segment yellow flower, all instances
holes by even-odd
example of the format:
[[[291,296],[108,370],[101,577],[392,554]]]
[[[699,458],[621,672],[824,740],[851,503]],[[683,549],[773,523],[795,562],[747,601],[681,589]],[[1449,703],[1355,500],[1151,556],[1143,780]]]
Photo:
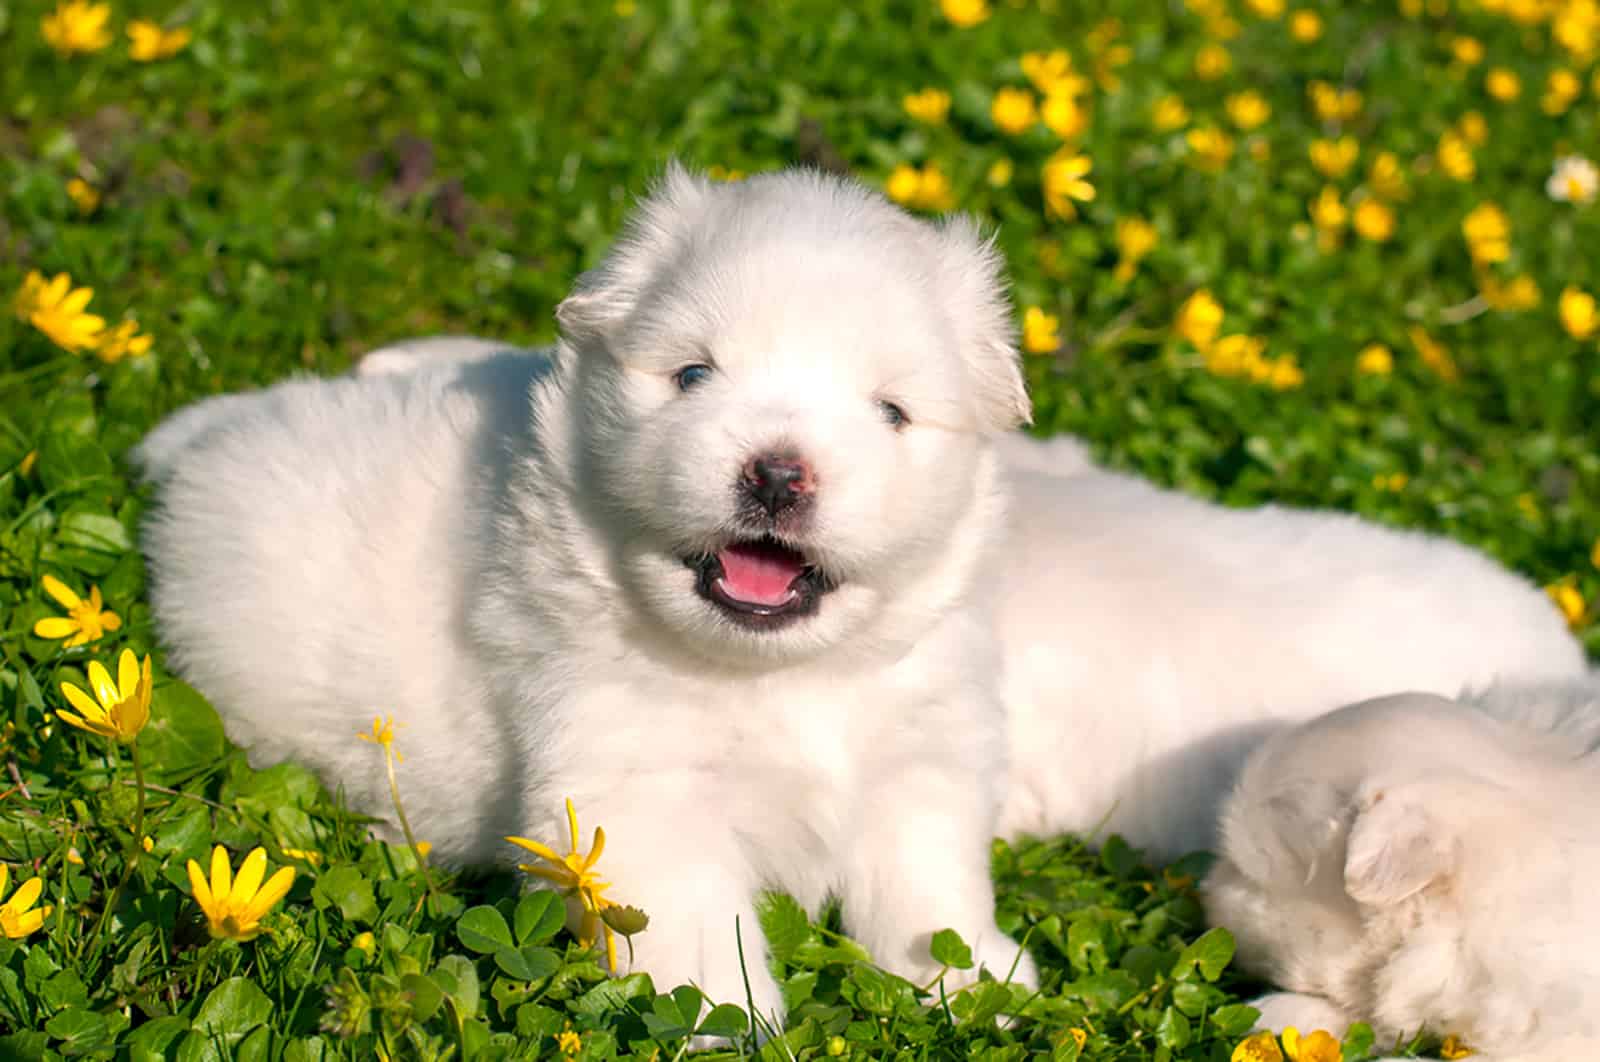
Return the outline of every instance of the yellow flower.
[[[1487,143],[1489,132],[1487,121],[1480,112],[1473,110],[1464,113],[1458,121],[1456,127],[1456,131],[1467,144],[1474,147],[1480,147]]]
[[[1393,236],[1395,228],[1395,213],[1387,206],[1375,198],[1368,198],[1359,203],[1353,213],[1352,222],[1354,229],[1362,238],[1372,242],[1385,242]]]
[[[1317,1030],[1303,1037],[1295,1027],[1291,1026],[1284,1029],[1282,1036],[1284,1050],[1290,1062],[1341,1062],[1342,1051],[1338,1040],[1327,1031]]]
[[[1372,343],[1363,348],[1357,356],[1355,366],[1357,372],[1363,375],[1387,376],[1393,372],[1393,356],[1391,351],[1386,345],[1379,343]]]
[[[937,88],[929,87],[918,92],[906,95],[903,100],[903,106],[907,114],[915,120],[931,124],[940,124],[946,121],[951,104],[951,97],[948,92]]]
[[[1182,99],[1174,94],[1168,94],[1157,101],[1152,112],[1152,124],[1158,132],[1169,132],[1185,126],[1189,119],[1189,113]]]
[[[1289,31],[1292,38],[1299,43],[1313,43],[1319,39],[1323,32],[1323,20],[1315,11],[1308,9],[1299,9],[1292,14],[1289,21]]]
[[[1085,94],[1090,88],[1088,79],[1074,72],[1070,54],[1064,50],[1057,49],[1049,52],[1030,52],[1023,55],[1020,62],[1023,73],[1041,94],[1047,96],[1061,94],[1076,96]]]
[[[122,621],[116,613],[103,608],[101,592],[97,586],[91,586],[87,601],[55,577],[47,574],[42,577],[41,586],[46,593],[68,611],[67,617],[43,617],[34,626],[33,633],[38,637],[52,639],[65,639],[64,648],[74,648],[102,638],[106,633],[118,630]]]
[[[90,3],[85,0],[61,0],[52,14],[44,16],[41,22],[41,32],[47,43],[62,57],[99,51],[111,43],[111,35],[105,25],[111,12],[109,3]]]
[[[1558,310],[1561,323],[1569,335],[1578,340],[1588,340],[1600,327],[1600,317],[1594,296],[1575,287],[1567,286],[1559,298]]]
[[[746,175],[744,171],[736,168],[729,168],[717,163],[713,163],[706,168],[706,176],[713,180],[727,182],[736,182],[742,180]]]
[[[1224,168],[1233,155],[1235,145],[1232,136],[1219,128],[1206,126],[1193,129],[1186,134],[1186,141],[1190,151],[1189,159],[1197,168],[1216,173]]]
[[[1447,132],[1441,135],[1437,149],[1437,157],[1441,170],[1449,177],[1458,181],[1471,181],[1476,173],[1475,161],[1465,138],[1454,132]]]
[[[986,0],[941,0],[941,9],[946,19],[959,28],[968,28],[978,25],[987,19],[991,13]]]
[[[1000,158],[991,164],[986,173],[986,181],[992,188],[1003,188],[1009,185],[1014,175],[1014,162],[1009,158]]]
[[[1390,151],[1380,151],[1374,157],[1368,169],[1368,182],[1376,196],[1392,201],[1404,199],[1408,195],[1405,173],[1397,155]]]
[[[1510,238],[1509,217],[1493,202],[1486,202],[1476,207],[1463,218],[1462,230],[1473,260],[1480,265],[1491,264],[1505,261],[1510,256]]]
[[[583,1049],[582,1037],[568,1025],[556,1038],[558,1049],[563,1056],[570,1059],[576,1057]]]
[[[578,821],[572,800],[565,801],[570,837],[570,852],[563,857],[542,843],[521,837],[505,837],[507,841],[532,853],[548,865],[519,864],[519,869],[552,883],[563,896],[578,899],[582,912],[576,934],[583,947],[592,946],[600,932],[604,934],[608,963],[613,973],[618,970],[614,930],[602,920],[602,912],[619,904],[604,895],[611,885],[599,877],[594,869],[606,845],[603,828],[595,827],[590,853],[580,852]]]
[[[1035,97],[1026,89],[1003,87],[995,93],[991,106],[991,117],[995,125],[1002,131],[1012,136],[1024,134],[1038,122],[1038,112]]]
[[[1222,337],[1203,349],[1205,367],[1213,374],[1226,377],[1261,374],[1268,364],[1263,357],[1267,342],[1261,338],[1240,334],[1231,334]]]
[[[1158,238],[1157,229],[1148,221],[1139,217],[1126,217],[1118,220],[1114,231],[1120,258],[1114,274],[1117,281],[1125,283],[1133,278],[1139,262],[1156,246]]]
[[[1324,251],[1331,251],[1337,247],[1343,230],[1348,223],[1349,211],[1342,201],[1337,189],[1332,186],[1324,186],[1316,200],[1310,205],[1309,212],[1313,225],[1317,228],[1319,247]]]
[[[1468,1046],[1456,1035],[1449,1035],[1444,1038],[1440,1048],[1440,1054],[1441,1058],[1454,1061],[1464,1059],[1473,1055],[1474,1051]]]
[[[1231,121],[1241,130],[1250,131],[1264,124],[1270,116],[1271,112],[1270,104],[1256,90],[1248,90],[1228,96],[1225,102],[1226,111]]]
[[[1337,140],[1313,139],[1309,149],[1310,159],[1314,167],[1327,178],[1336,179],[1343,177],[1357,160],[1359,153],[1359,146],[1354,137],[1346,136]]]
[[[1507,283],[1501,284],[1495,275],[1485,269],[1479,277],[1480,292],[1485,300],[1493,309],[1501,311],[1517,311],[1530,309],[1540,304],[1541,293],[1536,282],[1528,274],[1520,274]]]
[[[1544,94],[1541,99],[1541,109],[1547,114],[1554,116],[1564,113],[1581,93],[1582,85],[1577,75],[1570,70],[1563,68],[1557,68],[1548,75]]]
[[[1451,52],[1456,61],[1466,66],[1474,66],[1483,61],[1485,53],[1484,46],[1475,38],[1463,35],[1457,35],[1451,42]]]
[[[364,953],[369,959],[375,953],[377,945],[374,934],[370,932],[361,932],[352,941],[352,946]]]
[[[1570,0],[1560,6],[1551,21],[1551,35],[1554,40],[1581,64],[1588,64],[1600,50],[1600,4],[1592,0]]]
[[[886,193],[893,201],[910,207],[915,204],[919,196],[921,185],[921,171],[912,165],[902,163],[896,166],[887,179],[885,186]]]
[[[96,354],[104,363],[113,364],[127,357],[136,357],[145,355],[150,349],[154,340],[148,335],[138,334],[138,323],[130,320],[123,322],[110,331],[103,333],[95,349]]]
[[[1080,1052],[1087,1042],[1088,1034],[1083,1028],[1073,1026],[1068,1029],[1068,1034]]]
[[[1246,0],[1246,4],[1254,14],[1264,19],[1273,20],[1281,18],[1285,9],[1285,0]]]
[[[405,726],[405,723],[395,723],[391,717],[382,717],[374,716],[370,731],[359,731],[355,733],[359,740],[377,745],[394,755],[397,761],[403,763],[403,757],[393,747],[395,736],[394,732],[396,728]]]
[[[130,39],[130,57],[136,61],[147,62],[169,58],[181,51],[191,41],[192,33],[187,27],[180,27],[167,31],[158,24],[150,20],[135,19],[128,24],[127,33]]]
[[[1125,44],[1116,44],[1107,48],[1097,60],[1095,70],[1096,80],[1103,91],[1110,93],[1118,91],[1121,86],[1120,77],[1115,73],[1116,69],[1129,63],[1133,56],[1132,48]]]
[[[100,192],[85,180],[74,177],[67,182],[66,191],[69,197],[74,203],[80,215],[87,216],[94,213],[100,204],[101,198]]]
[[[1545,591],[1571,628],[1575,629],[1582,624],[1586,611],[1586,606],[1582,594],[1569,578],[1546,586]]]
[[[1491,68],[1485,78],[1485,88],[1489,95],[1502,102],[1513,102],[1521,95],[1521,82],[1517,74],[1503,67]]]
[[[955,204],[953,193],[949,179],[936,163],[930,162],[921,170],[917,206],[930,212],[942,212],[952,210]]]
[[[1410,326],[1407,333],[1423,362],[1442,379],[1448,382],[1453,382],[1459,379],[1459,370],[1446,347],[1430,336],[1419,326]]]
[[[1354,89],[1341,89],[1327,81],[1313,80],[1308,87],[1308,94],[1319,120],[1326,122],[1350,122],[1359,116],[1363,103],[1362,93]]]
[[[1592,549],[1590,556],[1590,560],[1593,567],[1600,570],[1600,539],[1597,539]]]
[[[1043,191],[1048,211],[1057,218],[1070,219],[1076,216],[1075,200],[1085,202],[1092,201],[1097,193],[1086,177],[1094,165],[1088,155],[1076,154],[1064,148],[1053,155],[1044,165],[1042,175]]]
[[[1600,188],[1600,169],[1586,157],[1575,155],[1567,155],[1557,159],[1553,170],[1545,185],[1547,195],[1554,201],[1586,205],[1594,200]]]
[[[1079,103],[1075,95],[1065,92],[1055,92],[1045,97],[1040,112],[1045,125],[1057,136],[1064,140],[1078,136],[1088,127],[1089,113],[1086,107]]]
[[[91,288],[73,288],[70,274],[60,273],[47,283],[37,271],[31,271],[16,299],[17,314],[42,332],[63,349],[75,353],[92,348],[96,345],[105,326],[104,318],[83,312],[94,294]]]
[[[0,905],[0,932],[8,939],[21,939],[38,930],[53,910],[53,905],[48,904],[40,908],[34,906],[42,893],[44,880],[36,876],[21,884],[6,902]],[[0,894],[4,894],[9,882],[9,868],[0,862]]]
[[[287,895],[295,876],[295,870],[290,867],[280,868],[263,884],[267,863],[265,848],[257,846],[243,859],[237,878],[233,877],[227,851],[220,844],[213,848],[209,882],[195,859],[187,860],[187,870],[194,898],[206,916],[210,935],[217,939],[251,940],[267,930],[259,923],[266,913]]]
[[[1208,81],[1220,78],[1228,72],[1232,64],[1231,55],[1224,46],[1213,43],[1208,43],[1200,48],[1195,57],[1193,67],[1195,76],[1202,80]]]
[[[1237,1045],[1230,1057],[1230,1062],[1283,1062],[1283,1055],[1273,1034],[1269,1032],[1260,1032],[1252,1035]]]
[[[1057,315],[1049,314],[1036,306],[1027,307],[1024,315],[1023,332],[1023,348],[1028,353],[1037,354],[1052,353],[1060,348],[1059,319]]]
[[[287,857],[300,860],[312,866],[320,866],[324,860],[320,852],[279,845],[281,853]]]
[[[141,664],[131,650],[123,649],[119,657],[117,682],[113,682],[105,666],[98,660],[90,661],[87,668],[88,681],[94,693],[93,697],[72,683],[61,682],[62,693],[77,713],[58,710],[55,715],[70,725],[123,744],[131,744],[148,721],[153,689],[151,657],[147,654]]]
[[[1174,324],[1175,331],[1199,350],[1204,351],[1210,347],[1221,327],[1224,311],[1208,289],[1201,288],[1187,298],[1180,308]]]

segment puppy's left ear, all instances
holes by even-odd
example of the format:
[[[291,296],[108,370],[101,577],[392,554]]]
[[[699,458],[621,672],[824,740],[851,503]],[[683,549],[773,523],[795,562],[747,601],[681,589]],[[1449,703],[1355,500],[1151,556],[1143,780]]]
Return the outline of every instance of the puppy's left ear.
[[[1350,828],[1345,867],[1345,889],[1359,903],[1380,907],[1399,903],[1455,871],[1458,862],[1458,834],[1449,824],[1450,807],[1441,806],[1441,800],[1453,803],[1460,797],[1451,786],[1437,786],[1424,783],[1405,783],[1370,789],[1360,800],[1360,808]]]
[[[939,278],[940,294],[958,331],[962,356],[967,366],[980,425],[985,431],[1005,431],[1032,423],[1031,405],[1021,371],[1010,304],[1005,294],[1004,262],[992,239],[984,237],[975,222],[963,215],[948,219],[937,231],[941,245]]]

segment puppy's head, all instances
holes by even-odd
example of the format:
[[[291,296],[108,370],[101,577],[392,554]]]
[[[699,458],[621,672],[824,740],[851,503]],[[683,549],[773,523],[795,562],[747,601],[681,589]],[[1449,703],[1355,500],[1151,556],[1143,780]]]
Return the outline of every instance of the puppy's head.
[[[994,514],[993,456],[983,437],[1024,423],[1028,412],[995,252],[965,220],[937,226],[913,219],[863,187],[813,173],[787,172],[716,186],[673,168],[638,211],[618,246],[557,311],[576,382],[582,471],[605,510],[611,569],[639,612],[700,652],[724,660],[780,661],[805,656],[849,638],[872,641],[875,622],[936,613],[959,597],[974,576]]]

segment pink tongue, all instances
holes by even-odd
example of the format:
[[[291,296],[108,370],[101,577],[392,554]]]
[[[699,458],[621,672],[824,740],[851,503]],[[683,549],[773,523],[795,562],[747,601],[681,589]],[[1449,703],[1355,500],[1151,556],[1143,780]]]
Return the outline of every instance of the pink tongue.
[[[748,543],[729,546],[718,554],[723,572],[720,582],[725,593],[739,601],[768,606],[778,606],[787,603],[791,596],[790,586],[803,570],[803,559],[792,551],[767,543]]]

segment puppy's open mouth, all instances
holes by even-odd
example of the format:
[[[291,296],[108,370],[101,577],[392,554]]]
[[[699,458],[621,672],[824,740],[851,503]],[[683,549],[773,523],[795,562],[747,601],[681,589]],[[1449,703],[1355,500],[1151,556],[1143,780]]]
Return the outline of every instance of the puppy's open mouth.
[[[768,537],[732,542],[714,552],[686,559],[685,563],[697,573],[696,593],[721,608],[730,619],[750,627],[769,628],[816,611],[820,597],[835,587],[822,571],[801,552]]]

